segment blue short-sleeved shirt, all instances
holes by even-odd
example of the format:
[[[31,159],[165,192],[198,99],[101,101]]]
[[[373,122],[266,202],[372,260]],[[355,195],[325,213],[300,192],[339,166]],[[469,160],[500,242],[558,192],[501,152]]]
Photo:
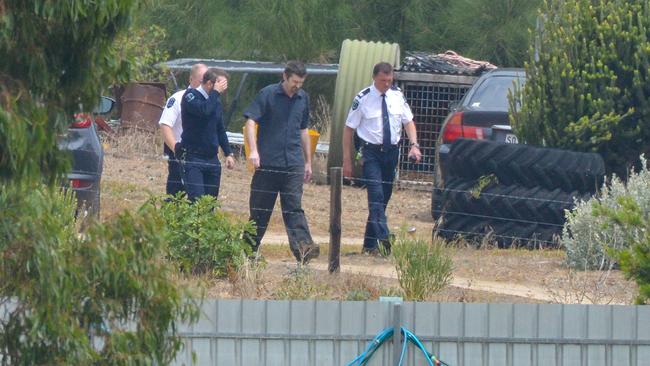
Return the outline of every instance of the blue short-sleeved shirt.
[[[301,130],[307,129],[309,120],[309,95],[301,88],[291,99],[285,92],[281,83],[268,85],[260,91],[253,102],[244,110],[244,116],[258,123],[258,133],[257,142],[261,166],[272,167],[281,167],[300,166],[305,165],[301,143]]]

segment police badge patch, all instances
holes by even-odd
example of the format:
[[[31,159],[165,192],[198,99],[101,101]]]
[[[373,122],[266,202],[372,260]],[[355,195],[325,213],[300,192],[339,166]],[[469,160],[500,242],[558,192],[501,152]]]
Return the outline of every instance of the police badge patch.
[[[174,104],[175,102],[175,98],[171,97],[168,101],[167,105],[166,106],[167,108],[171,108]]]
[[[187,102],[191,102],[195,97],[193,93],[189,92],[185,95],[185,99]]]
[[[356,110],[359,106],[359,102],[358,99],[355,98],[353,101],[352,106],[352,110]]]

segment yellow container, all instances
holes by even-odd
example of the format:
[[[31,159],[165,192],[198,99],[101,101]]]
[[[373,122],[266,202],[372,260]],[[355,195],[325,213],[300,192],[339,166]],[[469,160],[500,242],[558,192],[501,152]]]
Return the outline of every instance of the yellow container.
[[[316,150],[320,135],[319,132],[308,128],[308,132],[310,139],[310,150],[312,161]],[[248,160],[248,158],[250,153],[250,149],[245,126],[243,127],[244,143],[244,147],[247,167],[250,172],[254,172],[254,168],[252,164]],[[257,137],[258,125],[255,123],[255,133]]]

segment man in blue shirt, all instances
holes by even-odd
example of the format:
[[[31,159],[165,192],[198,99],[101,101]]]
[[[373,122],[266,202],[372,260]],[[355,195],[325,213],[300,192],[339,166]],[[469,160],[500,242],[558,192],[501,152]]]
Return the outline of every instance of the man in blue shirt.
[[[292,61],[285,66],[282,83],[270,85],[262,89],[243,114],[247,119],[245,129],[250,148],[249,161],[256,169],[251,183],[250,206],[250,219],[256,223],[257,233],[251,244],[254,251],[258,249],[269,221],[279,192],[283,218],[289,241],[290,249],[300,264],[319,256],[319,247],[313,242],[301,203],[303,191],[303,182],[308,182],[312,174],[310,148],[310,140],[307,129],[309,120],[309,95],[301,88],[307,76],[306,68],[302,62]]]
[[[181,104],[182,128],[181,142],[176,144],[175,152],[182,162],[185,186],[189,199],[193,201],[203,195],[218,196],[220,183],[221,165],[218,159],[218,151],[219,145],[226,157],[226,167],[231,170],[234,166],[234,159],[230,147],[222,117],[222,107],[219,95],[227,89],[227,73],[219,69],[212,69],[205,72],[201,84],[197,89],[189,88],[183,96]]]

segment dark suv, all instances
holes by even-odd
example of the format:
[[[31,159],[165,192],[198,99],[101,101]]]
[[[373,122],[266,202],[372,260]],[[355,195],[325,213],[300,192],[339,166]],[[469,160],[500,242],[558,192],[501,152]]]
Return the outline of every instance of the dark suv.
[[[437,219],[439,214],[436,210],[436,195],[444,187],[445,169],[446,159],[450,150],[450,144],[454,141],[461,138],[468,139],[484,139],[512,143],[518,143],[518,139],[511,130],[508,113],[509,109],[508,93],[517,86],[522,87],[526,79],[525,70],[516,68],[493,69],[482,75],[471,87],[456,107],[454,107],[443,123],[437,144],[436,155],[437,166],[432,197],[432,216]]]
[[[74,191],[76,195],[78,208],[77,215],[99,217],[100,207],[100,191],[104,152],[97,131],[96,119],[111,112],[115,101],[107,97],[102,97],[98,106],[90,113],[78,113],[74,115],[74,120],[69,127],[66,134],[62,136],[58,143],[60,150],[71,152],[72,162],[72,169],[67,175],[69,185]]]

